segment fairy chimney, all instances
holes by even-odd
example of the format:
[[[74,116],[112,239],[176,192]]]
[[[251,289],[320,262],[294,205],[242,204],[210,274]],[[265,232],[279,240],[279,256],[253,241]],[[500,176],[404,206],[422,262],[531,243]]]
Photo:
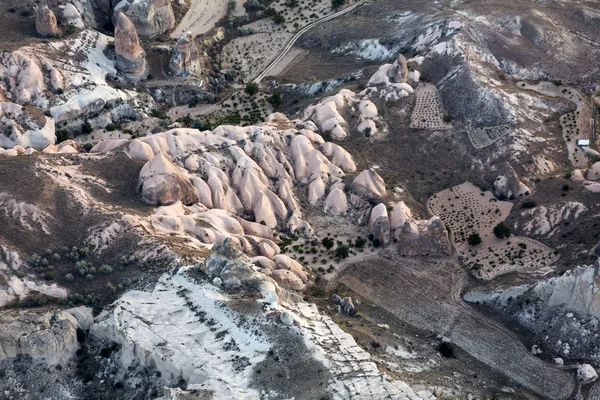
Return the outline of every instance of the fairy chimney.
[[[58,30],[57,25],[57,20],[55,15],[49,8],[46,0],[41,0],[36,12],[36,29],[39,34],[43,36],[52,36],[56,35]]]
[[[176,44],[169,66],[175,75],[180,76],[199,75],[200,71],[199,54],[198,50],[195,45],[193,36],[191,32],[181,34]]]
[[[140,78],[144,74],[146,65],[145,62],[145,55],[141,47],[135,27],[129,18],[124,13],[119,13],[116,20],[114,35],[115,43],[115,50],[117,55],[116,68],[134,78]]]

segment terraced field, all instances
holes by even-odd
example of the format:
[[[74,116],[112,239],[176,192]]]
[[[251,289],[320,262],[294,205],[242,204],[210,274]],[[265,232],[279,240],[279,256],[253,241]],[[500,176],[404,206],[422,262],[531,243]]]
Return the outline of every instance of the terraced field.
[[[340,275],[339,282],[406,322],[420,329],[428,330],[445,336],[472,356],[493,368],[502,372],[512,380],[546,399],[571,399],[575,389],[574,379],[569,373],[544,362],[530,354],[517,336],[498,323],[480,314],[461,301],[460,293],[467,279],[466,273],[452,260],[425,260],[402,258],[390,252],[384,252],[382,255],[348,265]]]

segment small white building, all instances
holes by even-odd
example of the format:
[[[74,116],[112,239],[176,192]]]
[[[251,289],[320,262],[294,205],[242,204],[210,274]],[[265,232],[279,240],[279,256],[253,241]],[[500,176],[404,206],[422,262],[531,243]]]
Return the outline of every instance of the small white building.
[[[578,139],[576,143],[577,143],[578,146],[583,147],[589,147],[590,145],[590,140],[588,139]]]

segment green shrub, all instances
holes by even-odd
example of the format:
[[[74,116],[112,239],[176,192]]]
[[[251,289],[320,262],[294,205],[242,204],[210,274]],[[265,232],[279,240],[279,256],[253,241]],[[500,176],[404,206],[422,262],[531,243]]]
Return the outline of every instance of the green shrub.
[[[510,237],[511,233],[511,232],[510,228],[503,222],[499,222],[493,229],[494,234],[498,239],[506,238]]]
[[[93,130],[93,129],[89,121],[85,121],[82,127],[82,133],[84,134],[88,134],[92,132]]]
[[[333,239],[329,237],[326,237],[322,239],[322,243],[325,248],[330,249],[334,246],[335,243]]]
[[[342,259],[344,258],[348,258],[349,256],[349,246],[345,245],[341,245],[337,247],[335,251],[335,256]]]
[[[256,95],[259,91],[259,87],[258,83],[252,82],[251,82],[247,84],[245,88],[245,93],[252,96]]]
[[[53,273],[51,272],[46,272],[44,275],[44,279],[48,281],[54,280],[55,277]]]
[[[470,246],[476,246],[482,243],[482,240],[479,234],[480,233],[472,233],[468,236],[467,241]]]

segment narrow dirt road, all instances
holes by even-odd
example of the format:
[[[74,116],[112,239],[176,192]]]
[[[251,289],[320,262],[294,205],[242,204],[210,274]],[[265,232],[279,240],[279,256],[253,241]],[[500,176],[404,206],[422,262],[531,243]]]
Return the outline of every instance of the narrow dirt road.
[[[342,10],[324,17],[309,24],[304,27],[293,36],[278,56],[274,60],[270,62],[267,66],[253,81],[259,84],[263,78],[264,79],[277,63],[281,61],[290,50],[300,36],[315,26],[321,23],[331,20],[347,13],[355,9],[366,2],[368,0],[361,0]]]

